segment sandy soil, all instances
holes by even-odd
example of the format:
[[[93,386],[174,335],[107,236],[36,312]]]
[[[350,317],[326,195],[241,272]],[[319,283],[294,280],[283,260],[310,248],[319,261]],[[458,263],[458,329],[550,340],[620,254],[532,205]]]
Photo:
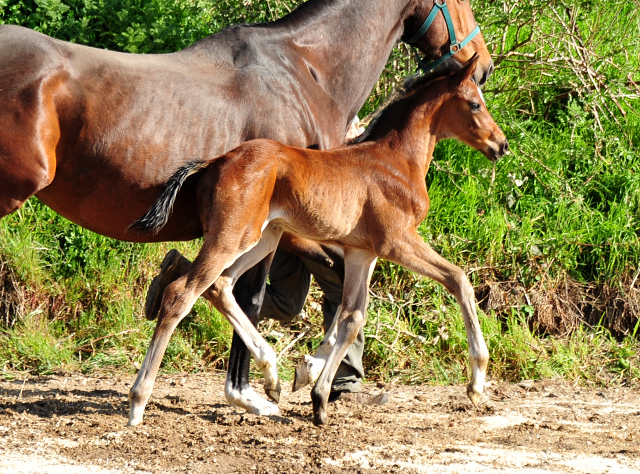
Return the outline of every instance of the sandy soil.
[[[318,429],[312,423],[308,389],[292,394],[285,392],[280,404],[284,416],[267,418],[240,413],[225,404],[221,376],[184,375],[159,378],[142,426],[126,428],[127,392],[135,377],[93,378],[75,374],[0,382],[0,473],[98,474],[186,472],[193,473],[382,472],[477,473],[640,473],[640,390],[591,390],[556,381],[526,382],[518,385],[498,384],[490,385],[486,404],[479,409],[471,408],[462,387],[386,386],[392,400],[383,406],[363,406],[355,402],[338,401],[330,405],[330,425]],[[377,393],[381,388],[371,386],[366,389]]]

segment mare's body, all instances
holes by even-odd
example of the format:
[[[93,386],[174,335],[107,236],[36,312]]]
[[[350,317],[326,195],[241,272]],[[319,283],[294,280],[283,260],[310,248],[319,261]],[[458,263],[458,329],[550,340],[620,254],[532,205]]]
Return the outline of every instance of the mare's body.
[[[127,227],[152,204],[173,172],[191,160],[211,159],[249,139],[269,138],[300,147],[330,148],[341,144],[349,123],[372,89],[394,44],[403,36],[412,36],[433,6],[433,0],[311,0],[291,14],[272,24],[234,27],[204,39],[180,52],[160,55],[134,55],[107,51],[59,41],[25,28],[0,24],[0,218],[16,210],[32,195],[72,221],[94,231],[118,239],[142,242],[193,239],[203,234],[195,199],[197,176],[186,181],[176,200],[175,211],[166,226],[157,234],[128,232]],[[270,413],[278,408],[254,395],[247,382],[248,359],[235,338],[227,395],[231,402],[257,413]],[[262,262],[238,287],[242,308],[256,322],[266,278],[267,262]],[[442,56],[449,44],[445,23],[440,17],[416,44],[430,59]],[[454,57],[463,61],[476,51],[482,56],[476,79],[481,83],[492,70],[491,58],[480,35]],[[476,25],[467,2],[451,4],[456,31],[464,38]]]
[[[492,160],[502,156],[508,148],[506,139],[487,111],[478,88],[469,80],[478,58],[473,58],[459,71],[446,77],[417,83],[405,97],[388,106],[365,134],[361,143],[328,151],[317,151],[290,147],[267,140],[256,140],[244,144],[210,163],[191,163],[185,168],[192,172],[207,167],[198,187],[198,209],[205,233],[203,247],[187,273],[166,288],[158,324],[149,352],[162,354],[175,327],[190,310],[196,298],[207,291],[212,302],[229,320],[251,350],[265,377],[265,390],[280,390],[275,355],[243,314],[231,293],[237,279],[245,270],[275,251],[281,235],[286,232],[340,249],[345,259],[345,283],[340,315],[325,337],[316,358],[303,367],[313,372],[312,381],[320,374],[312,393],[315,423],[326,423],[326,407],[331,382],[339,363],[364,322],[370,277],[377,257],[393,261],[443,284],[457,299],[462,309],[470,350],[471,380],[466,393],[477,404],[483,391],[488,355],[477,318],[473,290],[464,272],[446,261],[426,245],[416,230],[430,208],[425,179],[436,141],[453,136],[478,149]],[[166,216],[153,209],[136,224],[144,229],[160,228]],[[175,188],[175,183],[167,187],[161,199],[168,202]],[[145,360],[141,373],[151,367],[151,358]]]

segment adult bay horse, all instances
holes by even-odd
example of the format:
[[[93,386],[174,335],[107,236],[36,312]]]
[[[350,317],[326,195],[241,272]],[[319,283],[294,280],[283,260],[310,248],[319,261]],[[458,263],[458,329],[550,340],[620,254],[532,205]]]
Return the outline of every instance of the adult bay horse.
[[[176,175],[159,200],[171,203],[182,179],[206,168],[197,188],[198,209],[204,232],[203,248],[187,272],[166,288],[157,331],[148,352],[160,358],[175,327],[188,314],[196,299],[205,291],[216,308],[227,317],[254,355],[258,368],[264,373],[266,390],[276,390],[279,384],[275,354],[241,310],[233,296],[232,289],[240,275],[275,251],[282,233],[287,232],[334,247],[345,257],[345,283],[340,313],[327,333],[315,358],[308,358],[297,370],[295,388],[320,375],[312,392],[314,423],[325,424],[330,386],[339,364],[365,320],[369,283],[377,257],[392,261],[439,282],[457,299],[463,314],[470,352],[471,379],[466,392],[475,404],[482,394],[489,355],[477,320],[474,293],[464,271],[443,259],[426,244],[416,230],[428,212],[429,202],[425,180],[435,145],[440,139],[454,137],[481,151],[493,161],[509,150],[507,140],[487,110],[477,85],[470,81],[477,59],[475,55],[460,71],[435,79],[425,76],[414,82],[400,99],[387,106],[369,127],[359,143],[327,151],[312,150],[290,147],[265,139],[250,141],[216,159],[187,163]],[[161,228],[168,218],[170,204],[154,207],[135,225],[146,231]]]
[[[411,40],[430,60],[453,55],[448,64],[463,62],[476,52],[481,56],[474,74],[477,83],[483,83],[494,67],[477,27],[469,4],[463,0],[449,0],[446,16],[440,14],[445,0],[310,0],[275,23],[232,27],[176,53],[157,55],[136,55],[106,51],[60,41],[27,29],[1,24],[0,30],[0,218],[18,209],[33,194],[58,213],[92,231],[121,240],[151,242],[194,239],[204,234],[196,208],[195,192],[198,176],[188,179],[177,196],[173,214],[160,232],[143,234],[127,231],[128,227],[151,206],[174,171],[192,160],[209,160],[252,138],[270,138],[294,146],[327,149],[341,144],[350,121],[370,93],[395,43],[400,39]],[[255,394],[248,384],[248,358],[240,339],[234,336],[226,395],[227,401],[257,414],[277,413],[277,406]],[[261,262],[236,285],[238,301],[252,321],[257,322],[268,262]],[[138,376],[148,384],[133,391],[132,408],[144,406],[154,384],[143,370]]]

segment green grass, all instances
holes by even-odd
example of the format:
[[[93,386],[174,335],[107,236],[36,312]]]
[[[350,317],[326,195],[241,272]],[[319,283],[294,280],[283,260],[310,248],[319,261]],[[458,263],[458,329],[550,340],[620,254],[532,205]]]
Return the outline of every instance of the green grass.
[[[509,138],[512,152],[494,166],[479,153],[451,140],[438,145],[427,181],[432,207],[419,229],[425,240],[450,261],[464,268],[481,297],[480,321],[490,351],[489,378],[497,379],[565,378],[600,385],[614,384],[637,385],[640,380],[638,272],[640,268],[640,121],[637,86],[629,81],[640,82],[637,35],[626,34],[640,24],[637,1],[580,2],[572,6],[584,48],[594,52],[585,59],[596,75],[589,76],[571,63],[552,60],[577,54],[575,39],[562,25],[567,12],[552,2],[493,2],[477,0],[472,3],[498,67],[484,91],[490,110]],[[84,372],[135,372],[142,361],[155,324],[141,317],[146,288],[171,244],[140,245],[111,240],[75,226],[32,199],[23,208],[0,222],[0,315],[9,292],[17,308],[0,329],[0,364],[6,377],[17,371],[40,373],[80,370]],[[0,0],[0,23],[21,24],[65,40],[133,53],[175,51],[232,23],[270,20],[285,14],[297,1],[152,0],[143,6],[130,0],[61,1]],[[463,383],[468,378],[466,337],[459,307],[442,287],[390,263],[380,262],[374,275],[366,335],[365,364],[368,378],[407,383]],[[200,300],[170,340],[162,371],[203,371],[224,369],[229,352],[231,330],[225,319]],[[279,359],[281,375],[289,381],[298,358],[316,348],[322,337],[318,304],[322,295],[314,287],[303,320],[287,325],[264,321],[260,328],[279,354],[305,329],[310,332]],[[384,77],[359,115],[365,116],[381,101],[391,85],[412,69],[405,46],[395,49]],[[493,284],[509,302],[499,307],[487,303]],[[176,245],[186,256],[195,256],[199,241]],[[577,324],[566,311],[581,312],[585,324]],[[623,13],[625,22],[609,21]],[[543,305],[555,302],[551,311]]]

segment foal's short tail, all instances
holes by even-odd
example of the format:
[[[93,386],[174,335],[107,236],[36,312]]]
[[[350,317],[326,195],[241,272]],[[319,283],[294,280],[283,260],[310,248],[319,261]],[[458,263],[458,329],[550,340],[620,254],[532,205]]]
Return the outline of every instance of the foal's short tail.
[[[152,231],[156,235],[166,224],[170,216],[176,197],[184,182],[188,177],[207,167],[210,162],[195,161],[191,161],[180,168],[168,181],[163,191],[160,196],[149,210],[139,219],[128,227],[129,230],[134,230],[141,233]]]

